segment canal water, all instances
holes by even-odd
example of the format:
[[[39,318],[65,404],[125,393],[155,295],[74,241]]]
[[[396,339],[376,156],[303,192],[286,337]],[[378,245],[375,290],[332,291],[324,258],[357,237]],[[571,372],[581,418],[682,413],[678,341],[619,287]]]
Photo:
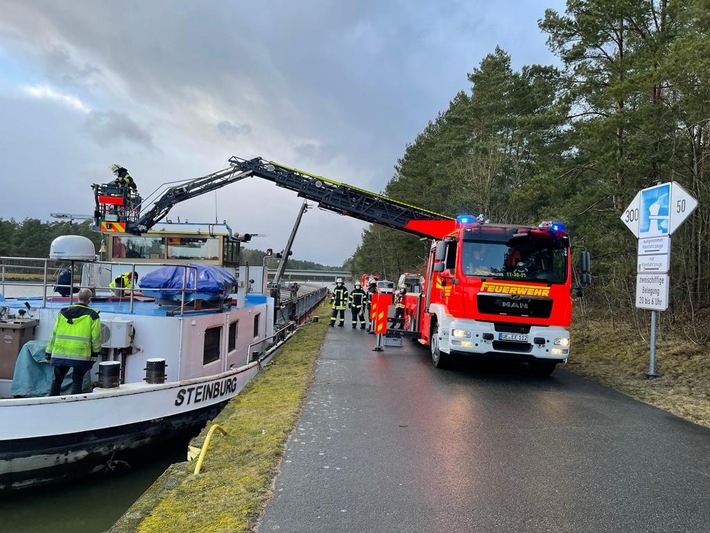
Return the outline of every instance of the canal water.
[[[187,439],[162,448],[159,453],[151,453],[142,459],[142,463],[124,473],[109,475],[99,475],[82,480],[45,489],[31,491],[10,496],[4,495],[0,497],[0,532],[5,533],[100,533],[108,530],[171,464],[186,460]]]

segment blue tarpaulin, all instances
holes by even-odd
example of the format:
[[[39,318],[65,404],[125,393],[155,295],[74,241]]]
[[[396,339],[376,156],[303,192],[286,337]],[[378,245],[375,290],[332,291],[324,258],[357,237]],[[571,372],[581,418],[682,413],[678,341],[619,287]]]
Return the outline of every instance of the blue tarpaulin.
[[[180,301],[183,285],[187,289],[185,293],[185,301],[191,301],[195,299],[208,300],[217,300],[226,298],[233,291],[236,284],[236,278],[227,270],[218,266],[193,263],[188,263],[186,268],[181,265],[165,266],[148,273],[139,281],[139,287],[144,295],[154,297],[160,300],[167,300]]]
[[[53,367],[46,363],[45,354],[47,341],[30,340],[24,344],[17,358],[11,388],[11,395],[18,397],[28,397],[47,396],[53,379]],[[72,383],[72,369],[70,369],[62,383],[61,394],[69,394]],[[84,378],[83,391],[91,391],[92,372],[87,372]]]

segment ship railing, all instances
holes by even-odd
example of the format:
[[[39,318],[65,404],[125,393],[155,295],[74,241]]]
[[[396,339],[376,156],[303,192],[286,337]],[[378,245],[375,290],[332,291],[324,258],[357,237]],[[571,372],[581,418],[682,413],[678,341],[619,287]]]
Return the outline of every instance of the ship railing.
[[[281,324],[272,335],[256,341],[248,345],[246,364],[259,359],[276,345],[285,342],[303,323],[307,317],[324,299],[328,293],[327,288],[321,288],[284,302],[288,305],[294,305],[296,309],[295,315],[290,321],[285,324]],[[270,340],[275,340],[271,345],[268,344]],[[255,350],[253,349],[260,346],[260,349]]]
[[[181,288],[169,287],[154,287],[142,289],[132,284],[130,288],[103,286],[95,282],[92,278],[92,273],[86,274],[82,271],[82,285],[79,287],[87,287],[93,290],[99,289],[107,291],[120,291],[119,295],[128,293],[127,300],[129,303],[129,313],[133,313],[135,302],[138,301],[136,297],[138,293],[142,294],[142,290],[155,291],[179,291],[180,295],[180,315],[185,314],[187,293],[197,293],[198,268],[195,265],[159,263],[147,263],[143,262],[139,263],[95,261],[85,264],[92,265],[98,265],[99,271],[102,266],[107,266],[111,272],[120,271],[119,275],[125,272],[137,272],[137,266],[140,265],[142,271],[152,268],[161,268],[166,266],[182,268],[181,284]],[[188,279],[195,279],[195,287],[188,287]],[[70,285],[61,285],[57,284],[56,287],[70,287]],[[192,276],[187,275],[191,271],[193,271]],[[112,273],[112,280],[116,277]],[[175,314],[175,309],[171,311]]]
[[[328,293],[328,288],[322,287],[314,291],[309,291],[304,294],[295,294],[289,290],[289,298],[283,297],[280,300],[283,307],[281,317],[286,320],[293,320],[299,323],[303,322],[310,312],[322,302],[326,297]],[[287,291],[281,291],[282,294]]]
[[[276,330],[272,335],[253,342],[249,344],[247,352],[247,358],[244,364],[248,364],[254,361],[260,361],[261,356],[265,354],[280,344],[286,341],[297,329],[297,323],[291,322]],[[269,345],[269,340],[273,340],[275,341]],[[260,349],[255,350],[253,349],[260,346]]]
[[[51,294],[57,288],[65,288],[69,294],[69,304],[73,301],[75,292],[82,288],[88,288],[93,291],[100,290],[108,294],[112,289],[122,290],[122,294],[127,294],[126,299],[129,303],[129,312],[133,313],[137,295],[140,291],[139,287],[132,286],[128,288],[111,287],[96,280],[99,275],[92,271],[87,275],[82,273],[82,280],[80,284],[73,283],[73,278],[69,283],[61,284],[54,281],[62,270],[67,268],[66,261],[58,261],[53,259],[4,256],[0,256],[0,295],[7,296],[7,287],[20,288],[29,292],[24,294],[15,294],[11,296],[26,297],[33,297],[42,296],[42,307],[47,307],[48,292]],[[188,287],[189,271],[194,271],[193,276],[197,281],[197,267],[193,265],[187,265],[160,263],[121,263],[101,261],[87,262],[83,265],[91,265],[100,272],[102,266],[112,273],[109,277],[113,281],[115,271],[135,271],[139,264],[142,272],[152,267],[158,268],[166,266],[183,268],[182,283],[180,288],[170,287],[162,287],[147,289],[156,291],[163,290],[180,291],[180,314],[184,314],[189,293],[198,293],[197,287]],[[74,264],[69,268],[74,273]],[[50,272],[54,279],[50,281]]]
[[[45,258],[35,258],[4,256],[0,256],[0,295],[6,296],[8,287],[33,287],[33,292],[37,292],[43,287],[43,306],[46,306],[46,289],[49,284],[48,271],[49,273],[49,264],[55,261]],[[33,297],[38,295],[32,294]]]

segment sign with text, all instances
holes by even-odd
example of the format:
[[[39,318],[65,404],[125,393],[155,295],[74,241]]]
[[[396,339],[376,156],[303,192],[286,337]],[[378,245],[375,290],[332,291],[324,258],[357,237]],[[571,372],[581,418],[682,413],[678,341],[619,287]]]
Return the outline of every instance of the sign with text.
[[[666,310],[668,306],[669,296],[669,276],[666,274],[650,274],[640,273],[637,275],[636,296],[636,308],[662,311]]]
[[[668,236],[654,237],[640,238],[638,241],[637,271],[641,273],[665,273],[669,272],[670,260],[671,239],[669,235]]]
[[[638,238],[638,255],[640,256],[645,255],[670,254],[670,247],[671,240],[669,236],[665,236],[659,237]]]
[[[637,273],[666,273],[669,271],[670,263],[670,254],[660,254],[658,255],[645,255],[643,256],[639,255],[637,259]]]
[[[644,189],[638,192],[621,216],[621,220],[637,238],[671,235],[697,207],[697,201],[680,185],[676,182],[671,182]]]

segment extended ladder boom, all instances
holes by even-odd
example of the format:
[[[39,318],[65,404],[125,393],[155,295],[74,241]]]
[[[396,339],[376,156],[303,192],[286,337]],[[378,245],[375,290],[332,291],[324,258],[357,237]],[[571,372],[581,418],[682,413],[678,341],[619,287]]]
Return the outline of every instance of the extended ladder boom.
[[[147,231],[164,217],[175,204],[252,176],[256,176],[273,182],[278,186],[295,191],[299,196],[317,203],[321,208],[369,222],[383,225],[419,236],[439,238],[453,229],[453,218],[400,202],[368,191],[259,158],[244,159],[234,156],[229,159],[230,167],[169,189],[159,198],[149,210],[134,220],[126,219],[126,232],[139,234]]]

